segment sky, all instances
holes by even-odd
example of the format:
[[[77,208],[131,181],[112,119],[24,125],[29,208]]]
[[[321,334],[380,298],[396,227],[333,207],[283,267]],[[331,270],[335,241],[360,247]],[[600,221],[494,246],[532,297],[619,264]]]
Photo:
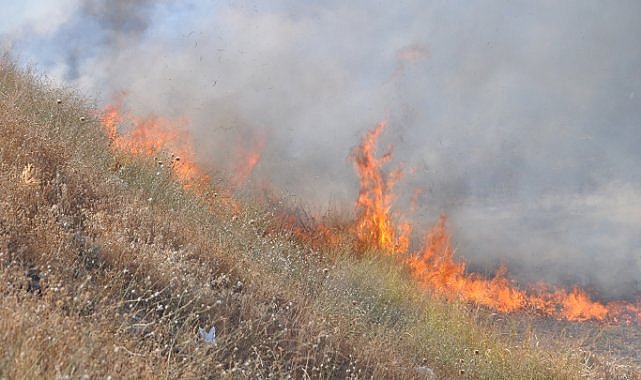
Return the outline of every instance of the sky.
[[[566,285],[577,284],[592,289],[603,298],[641,295],[641,124],[641,4],[637,1],[480,1],[476,2],[411,0],[392,2],[356,1],[163,1],[36,0],[5,3],[0,18],[0,46],[22,64],[45,74],[54,84],[75,88],[102,106],[125,90],[127,106],[136,113],[188,118],[201,164],[220,173],[231,170],[239,151],[265,140],[264,152],[251,181],[272,184],[282,197],[317,210],[351,207],[359,186],[348,156],[364,132],[383,119],[389,123],[380,146],[394,145],[394,164],[405,167],[398,208],[418,188],[423,189],[414,218],[419,228],[428,228],[440,212],[447,212],[458,254],[466,259],[472,269],[491,274],[502,261],[520,282],[543,280]]]

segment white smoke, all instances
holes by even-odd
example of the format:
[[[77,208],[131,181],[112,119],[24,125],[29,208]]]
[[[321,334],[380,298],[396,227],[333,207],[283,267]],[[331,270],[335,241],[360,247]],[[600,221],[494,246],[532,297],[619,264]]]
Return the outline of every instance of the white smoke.
[[[116,93],[126,89],[128,106],[139,112],[188,117],[199,149],[199,159],[214,170],[229,170],[235,147],[249,142],[257,134],[266,138],[265,150],[253,180],[267,179],[286,194],[321,208],[331,201],[348,208],[357,192],[357,182],[347,155],[364,131],[383,118],[390,120],[382,145],[393,143],[395,158],[414,170],[401,190],[409,195],[415,187],[425,188],[416,220],[427,227],[441,210],[448,213],[459,249],[472,268],[492,273],[499,261],[505,262],[513,275],[525,282],[539,279],[594,287],[603,296],[630,296],[641,292],[641,152],[641,50],[637,41],[641,31],[641,4],[632,1],[606,5],[595,1],[517,3],[490,1],[467,4],[415,0],[393,3],[324,1],[210,2],[95,1],[25,2],[13,6],[0,25],[3,42],[23,63],[32,63],[62,83],[72,85],[106,103]]]

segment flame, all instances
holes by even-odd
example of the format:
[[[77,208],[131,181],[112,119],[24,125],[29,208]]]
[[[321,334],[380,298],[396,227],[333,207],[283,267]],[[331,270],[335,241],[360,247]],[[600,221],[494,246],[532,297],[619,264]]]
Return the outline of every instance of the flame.
[[[186,188],[194,190],[201,189],[209,182],[208,176],[196,166],[194,159],[195,155],[189,134],[185,127],[189,122],[185,119],[178,119],[174,120],[152,116],[148,116],[142,119],[122,111],[122,98],[118,98],[114,103],[107,106],[103,111],[101,117],[101,123],[111,141],[113,149],[141,156],[157,158],[160,166],[168,165],[179,182]],[[164,154],[168,155],[169,162],[165,163],[160,159]],[[121,134],[119,127],[126,129]]]
[[[325,250],[327,254],[332,254],[332,250],[344,244],[348,245],[348,229],[345,225],[338,223],[323,223],[307,215],[301,218],[300,210],[281,210],[279,214],[268,228],[266,233],[273,234],[277,234],[284,230],[289,231],[294,239],[307,245],[316,250]]]
[[[545,285],[531,286],[527,291],[520,289],[507,276],[507,269],[503,266],[499,267],[493,278],[489,279],[474,273],[467,273],[465,263],[456,260],[447,223],[447,217],[443,214],[425,236],[422,248],[419,252],[409,252],[411,226],[405,222],[395,224],[390,210],[395,197],[393,191],[394,186],[401,178],[401,170],[397,169],[386,175],[382,168],[391,158],[391,148],[379,158],[376,157],[376,143],[386,123],[379,123],[376,127],[368,131],[352,155],[360,181],[360,192],[356,201],[357,217],[355,224],[356,235],[360,246],[373,247],[398,255],[401,260],[408,267],[411,274],[420,284],[450,298],[455,297],[503,312],[512,312],[522,310],[533,310],[547,316],[575,321],[636,322],[641,319],[641,299],[633,303],[618,301],[603,303],[593,300],[583,289],[548,289]]]
[[[507,276],[507,268],[500,266],[492,279],[485,278],[478,274],[467,273],[465,263],[457,260],[447,225],[447,215],[442,215],[430,230],[426,232],[422,248],[417,252],[409,251],[412,226],[390,210],[395,199],[394,187],[402,177],[401,167],[386,173],[384,166],[391,160],[392,152],[391,146],[382,156],[377,157],[377,141],[387,124],[381,122],[366,134],[350,156],[359,175],[360,189],[356,204],[356,219],[350,228],[340,225],[332,227],[285,212],[281,217],[281,225],[293,226],[294,237],[308,241],[315,248],[334,247],[344,243],[346,233],[355,234],[355,249],[361,252],[371,249],[399,257],[414,278],[422,285],[450,298],[455,297],[503,312],[530,310],[555,318],[579,321],[591,320],[618,323],[631,323],[641,321],[641,299],[634,303],[619,301],[604,303],[593,300],[586,291],[576,287],[571,289],[549,288],[544,285],[530,286],[528,290],[519,289]],[[151,116],[141,119],[122,111],[121,98],[103,110],[100,121],[111,142],[113,149],[136,155],[156,158],[171,155],[168,164],[176,178],[186,189],[199,192],[210,180],[195,164],[193,147],[185,127],[187,119],[173,120]],[[264,139],[256,139],[251,148],[242,152],[242,159],[237,160],[232,184],[240,184],[246,180],[259,160],[264,144]],[[418,192],[411,202],[414,209]],[[231,197],[232,206],[238,207]]]
[[[466,275],[465,270],[465,263],[457,262],[453,256],[454,250],[450,243],[450,234],[446,226],[446,216],[442,215],[434,226],[426,235],[424,246],[421,254],[410,256],[406,261],[410,268],[413,275],[421,283],[449,296],[455,295],[466,300],[491,307],[502,312],[509,312],[517,310],[523,307],[526,301],[526,296],[523,292],[512,286],[504,276],[506,270],[504,266],[499,267],[494,278],[490,280],[484,279],[477,275]]]
[[[358,147],[352,152],[351,157],[360,178],[360,190],[356,202],[357,218],[355,224],[355,231],[357,240],[362,249],[374,248],[391,253],[405,251],[409,245],[410,225],[406,223],[400,223],[397,228],[392,219],[390,210],[395,197],[392,191],[395,184],[401,179],[402,171],[400,167],[387,174],[383,172],[383,167],[391,158],[391,147],[380,158],[376,158],[376,141],[387,124],[381,122],[373,129],[368,132]]]
[[[238,149],[236,155],[237,157],[234,161],[232,178],[231,178],[230,183],[232,187],[236,187],[246,182],[249,177],[258,163],[260,159],[265,143],[264,137],[256,135],[254,136],[252,144],[250,146],[243,149]]]

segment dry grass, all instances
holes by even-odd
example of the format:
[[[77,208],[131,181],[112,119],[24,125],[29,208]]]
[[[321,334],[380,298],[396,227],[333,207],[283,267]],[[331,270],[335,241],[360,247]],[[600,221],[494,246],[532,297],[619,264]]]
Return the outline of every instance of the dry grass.
[[[440,378],[485,378],[492,379],[601,377],[600,369],[586,361],[583,353],[571,347],[553,350],[538,347],[531,341],[520,342],[516,336],[503,336],[468,306],[439,300],[418,289],[392,259],[375,255],[355,258],[341,246],[321,252],[294,239],[288,231],[273,232],[274,212],[266,205],[247,206],[236,212],[220,201],[206,201],[182,190],[165,170],[158,175],[154,162],[114,155],[96,120],[96,114],[82,99],[67,91],[53,90],[33,75],[20,71],[7,59],[0,62],[0,323],[0,378],[107,378],[224,378],[425,378],[427,366]],[[217,326],[217,347],[208,344],[198,337],[198,327]]]

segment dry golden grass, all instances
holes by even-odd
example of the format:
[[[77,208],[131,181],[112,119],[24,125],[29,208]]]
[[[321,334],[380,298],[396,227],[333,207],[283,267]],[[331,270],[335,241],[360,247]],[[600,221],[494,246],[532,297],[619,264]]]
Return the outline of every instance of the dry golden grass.
[[[159,176],[154,162],[113,154],[92,110],[85,101],[69,92],[51,89],[40,79],[19,70],[7,59],[0,62],[0,315],[0,378],[244,378],[427,378],[431,370],[439,378],[486,378],[490,379],[603,377],[603,371],[572,346],[546,350],[516,336],[503,336],[467,306],[438,300],[417,287],[391,258],[372,255],[355,258],[342,246],[321,252],[292,238],[288,230],[274,231],[274,210],[266,205],[246,205],[236,212],[221,201],[206,200],[182,190],[165,170]],[[206,343],[198,336],[198,327],[217,328],[217,347]]]

